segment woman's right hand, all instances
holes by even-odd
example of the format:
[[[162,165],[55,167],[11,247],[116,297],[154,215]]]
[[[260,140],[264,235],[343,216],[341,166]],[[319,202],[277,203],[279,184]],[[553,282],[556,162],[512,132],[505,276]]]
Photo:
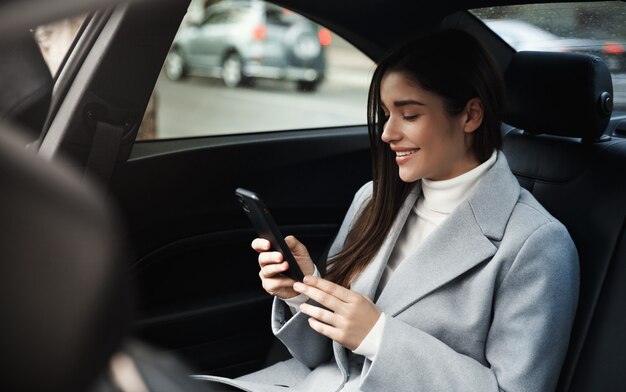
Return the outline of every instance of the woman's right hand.
[[[283,256],[280,252],[270,251],[271,245],[269,241],[261,238],[256,238],[252,243],[252,248],[259,253],[258,261],[260,266],[260,271],[259,275],[261,279],[263,288],[270,294],[278,297],[282,299],[288,299],[300,294],[292,289],[295,281],[282,273],[288,270],[289,266],[288,262],[284,260]],[[289,236],[284,239],[305,276],[311,275],[315,272],[315,267],[313,262],[306,247],[293,236]]]

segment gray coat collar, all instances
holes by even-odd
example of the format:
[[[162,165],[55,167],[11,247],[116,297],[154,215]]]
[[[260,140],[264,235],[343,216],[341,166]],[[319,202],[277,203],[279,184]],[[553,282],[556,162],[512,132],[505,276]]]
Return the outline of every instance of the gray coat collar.
[[[414,253],[401,263],[378,298],[377,305],[390,316],[395,316],[429,293],[484,261],[490,259],[495,253],[497,249],[492,241],[501,241],[508,221],[520,193],[520,186],[510,170],[503,152],[498,152],[497,160],[494,165],[485,175],[471,195],[453,211],[450,215],[418,248]],[[398,237],[413,206],[421,190],[419,181],[401,207],[388,235],[376,256],[350,288],[372,298]]]

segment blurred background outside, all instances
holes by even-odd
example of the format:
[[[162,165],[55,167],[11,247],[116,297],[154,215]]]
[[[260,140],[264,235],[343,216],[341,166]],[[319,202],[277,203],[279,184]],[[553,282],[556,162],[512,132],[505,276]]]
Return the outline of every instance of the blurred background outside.
[[[494,7],[472,10],[474,14],[482,20],[516,50],[530,50],[586,53],[600,57],[607,65],[612,75],[615,101],[614,111],[621,112],[626,111],[626,22],[626,3],[619,1],[609,1],[607,2],[538,4]]]
[[[365,124],[368,86],[375,66],[372,61],[336,34],[289,11],[259,0],[192,0],[157,82],[138,136],[141,140],[344,126]],[[471,11],[517,50],[535,50],[577,52],[592,54],[602,58],[611,71],[614,83],[616,111],[626,111],[626,15],[626,3],[617,1],[594,3],[566,3],[492,7]],[[36,36],[53,72],[57,71],[84,18],[77,17],[35,29]]]

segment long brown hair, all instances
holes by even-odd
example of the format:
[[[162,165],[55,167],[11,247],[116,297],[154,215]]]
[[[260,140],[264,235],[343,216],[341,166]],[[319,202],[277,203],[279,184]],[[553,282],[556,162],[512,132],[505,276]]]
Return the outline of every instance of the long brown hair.
[[[502,86],[501,75],[490,55],[474,37],[459,30],[443,30],[419,38],[393,52],[381,61],[375,70],[369,90],[367,117],[372,159],[373,193],[354,222],[348,234],[342,251],[329,260],[327,279],[346,287],[367,267],[382,245],[402,204],[413,187],[414,183],[405,183],[400,179],[394,153],[381,139],[385,117],[381,106],[380,89],[382,78],[389,71],[402,72],[416,82],[423,88],[442,97],[447,115],[454,116],[460,114],[470,99],[477,97],[482,100],[484,111],[482,124],[474,133],[472,151],[479,162],[487,161],[494,149],[501,148],[501,118]]]

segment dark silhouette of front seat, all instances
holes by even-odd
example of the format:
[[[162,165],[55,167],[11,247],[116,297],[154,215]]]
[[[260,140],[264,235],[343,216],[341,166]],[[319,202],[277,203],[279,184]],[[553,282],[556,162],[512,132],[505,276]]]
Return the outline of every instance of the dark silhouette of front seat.
[[[131,316],[128,264],[120,228],[113,210],[99,190],[67,165],[45,161],[24,146],[37,138],[46,119],[52,92],[52,78],[36,43],[29,33],[20,38],[0,45],[0,316],[3,325],[0,334],[0,391],[99,391],[152,391],[191,392],[205,389],[202,384],[188,377],[192,372],[176,358],[129,338],[129,327]]]
[[[45,120],[52,90],[52,78],[32,35],[26,34],[18,39],[7,40],[0,48],[0,312],[2,323],[0,338],[1,373],[0,391],[85,391],[102,370],[126,333],[129,320],[128,286],[121,242],[113,215],[99,193],[66,168],[51,162],[45,162],[25,148],[26,143],[37,138]]]

